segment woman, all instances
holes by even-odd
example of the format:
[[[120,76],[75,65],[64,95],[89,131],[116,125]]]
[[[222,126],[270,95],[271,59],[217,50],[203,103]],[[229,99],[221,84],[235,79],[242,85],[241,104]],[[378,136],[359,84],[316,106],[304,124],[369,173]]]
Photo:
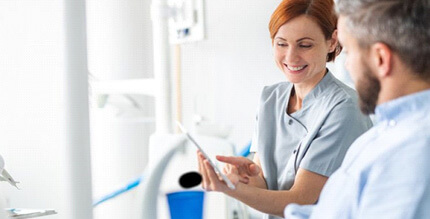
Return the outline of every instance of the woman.
[[[283,82],[263,88],[251,152],[255,152],[253,161],[238,157],[216,157],[220,161],[228,163],[224,171],[237,187],[231,191],[215,173],[203,156],[199,153],[199,169],[203,177],[203,188],[209,191],[219,191],[237,199],[258,210],[267,214],[266,218],[282,217],[285,206],[290,203],[309,204],[315,203],[328,177],[339,167],[348,148],[356,138],[370,128],[371,120],[360,112],[355,91],[336,79],[326,67],[326,62],[333,61],[342,48],[338,45],[336,25],[337,21],[333,0],[284,0],[273,13],[269,25],[276,64],[286,76],[288,82]]]

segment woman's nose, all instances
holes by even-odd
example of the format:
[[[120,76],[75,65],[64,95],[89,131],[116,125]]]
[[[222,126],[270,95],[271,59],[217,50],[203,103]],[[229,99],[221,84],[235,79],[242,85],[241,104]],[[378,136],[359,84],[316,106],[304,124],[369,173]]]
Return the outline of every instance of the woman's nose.
[[[300,58],[300,57],[296,49],[290,47],[290,48],[287,49],[285,58],[288,64],[289,63],[296,63]]]

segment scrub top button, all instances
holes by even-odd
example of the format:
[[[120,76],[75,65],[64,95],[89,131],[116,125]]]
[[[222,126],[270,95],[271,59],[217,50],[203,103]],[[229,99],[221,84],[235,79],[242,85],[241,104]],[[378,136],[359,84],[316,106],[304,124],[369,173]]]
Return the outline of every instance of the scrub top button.
[[[293,121],[291,118],[288,122],[289,125],[292,125]]]

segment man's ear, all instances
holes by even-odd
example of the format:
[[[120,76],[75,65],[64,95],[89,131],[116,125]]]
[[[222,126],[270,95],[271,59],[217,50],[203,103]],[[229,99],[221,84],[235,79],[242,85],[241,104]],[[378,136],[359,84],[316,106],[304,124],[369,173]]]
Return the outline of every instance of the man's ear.
[[[391,73],[392,60],[393,56],[392,55],[392,51],[386,44],[382,43],[374,43],[370,48],[370,57],[374,70],[375,73],[377,73],[376,77],[383,78],[389,76]]]

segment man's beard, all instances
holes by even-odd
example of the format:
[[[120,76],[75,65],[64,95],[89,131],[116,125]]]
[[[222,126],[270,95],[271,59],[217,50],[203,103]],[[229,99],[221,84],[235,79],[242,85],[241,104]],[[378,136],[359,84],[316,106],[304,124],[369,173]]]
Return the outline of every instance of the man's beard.
[[[380,83],[366,63],[362,62],[363,67],[364,69],[361,75],[356,84],[356,88],[358,93],[360,109],[365,115],[374,114],[379,94],[381,88]]]

